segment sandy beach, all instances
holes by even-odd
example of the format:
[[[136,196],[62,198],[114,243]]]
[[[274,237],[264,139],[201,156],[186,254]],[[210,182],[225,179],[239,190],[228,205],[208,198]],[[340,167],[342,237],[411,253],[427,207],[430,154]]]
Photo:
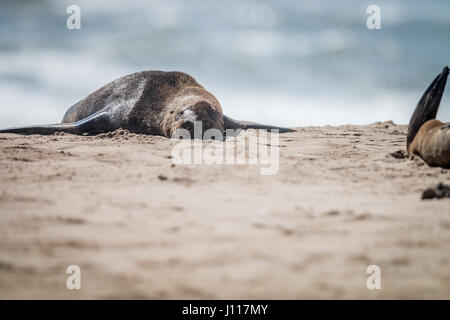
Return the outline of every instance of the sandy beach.
[[[364,126],[306,127],[292,133],[280,134],[280,160],[278,174],[263,176],[256,165],[174,165],[170,156],[176,142],[166,138],[133,134],[122,131],[94,136],[77,136],[66,134],[48,136],[0,134],[0,299],[130,299],[389,299],[450,298],[450,199],[420,200],[423,190],[440,182],[450,183],[449,170],[429,167],[419,159],[407,160],[399,150],[404,150],[406,127],[387,121]],[[81,267],[81,290],[68,290],[66,269],[70,264]],[[381,271],[381,290],[368,290],[366,267],[377,264]]]

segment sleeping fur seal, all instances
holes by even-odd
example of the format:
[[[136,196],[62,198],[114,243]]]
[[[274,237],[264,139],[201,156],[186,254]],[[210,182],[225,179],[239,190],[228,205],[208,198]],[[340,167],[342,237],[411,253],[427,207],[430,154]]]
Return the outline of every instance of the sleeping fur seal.
[[[435,119],[443,94],[449,72],[447,65],[439,75],[438,75],[427,89],[416,107],[409,124],[407,138],[407,151],[409,156],[418,155],[430,166],[437,166],[445,168],[450,168],[450,123],[445,124],[440,121]]]
[[[69,108],[60,124],[22,127],[0,130],[0,133],[35,134],[52,134],[56,132],[66,132],[74,134],[94,134],[111,131],[121,128],[131,131],[129,132],[170,137],[176,130],[182,128],[188,130],[193,138],[194,121],[202,121],[202,132],[214,128],[222,132],[226,129],[278,129],[280,133],[294,131],[290,129],[234,120],[224,115],[219,102],[211,93],[206,90],[191,76],[182,72],[144,71],[122,77],[104,86]]]

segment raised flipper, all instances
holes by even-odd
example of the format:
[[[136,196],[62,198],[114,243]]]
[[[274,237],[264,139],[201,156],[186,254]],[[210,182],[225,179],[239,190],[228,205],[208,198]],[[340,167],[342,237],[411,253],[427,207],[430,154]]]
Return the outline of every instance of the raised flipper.
[[[409,124],[407,136],[407,151],[409,146],[414,139],[421,126],[427,121],[435,118],[444,92],[447,79],[449,73],[449,69],[446,65],[443,70],[434,80],[426,90],[416,107]]]
[[[119,128],[114,128],[111,124],[110,118],[108,113],[104,111],[100,111],[84,119],[75,122],[58,124],[12,128],[1,130],[0,129],[0,133],[13,133],[27,135],[34,134],[49,135],[53,134],[57,132],[65,132],[73,134],[90,134],[106,132],[114,130]]]
[[[278,130],[280,134],[281,133],[294,132],[295,130],[287,128],[273,126],[260,124],[246,121],[241,121],[233,119],[224,115],[223,114],[224,126],[225,130],[228,129],[242,129],[244,130],[249,129],[253,129]]]

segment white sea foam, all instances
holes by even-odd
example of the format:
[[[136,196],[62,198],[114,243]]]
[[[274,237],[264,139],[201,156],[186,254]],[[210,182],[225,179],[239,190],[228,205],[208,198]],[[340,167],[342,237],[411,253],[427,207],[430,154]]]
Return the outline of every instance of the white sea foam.
[[[250,94],[246,93],[242,94],[219,92],[218,96],[221,102],[225,114],[236,119],[289,127],[352,124],[368,124],[377,121],[393,120],[397,124],[408,124],[410,115],[416,104],[417,92],[387,92],[379,96],[368,98],[361,97],[350,99],[346,97],[296,96],[273,92],[261,92]]]

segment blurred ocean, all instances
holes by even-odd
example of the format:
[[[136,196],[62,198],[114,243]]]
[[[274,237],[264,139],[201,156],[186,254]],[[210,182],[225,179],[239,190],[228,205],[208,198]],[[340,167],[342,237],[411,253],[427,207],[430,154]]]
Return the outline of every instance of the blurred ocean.
[[[191,74],[207,89],[217,96],[226,114],[235,118],[286,126],[361,124],[387,120],[406,124],[423,91],[444,66],[450,64],[450,0],[409,0],[397,1],[331,0],[223,1],[199,0],[136,1],[40,0],[1,0],[0,5],[0,127],[59,122],[67,108],[101,86],[121,76],[141,70],[180,70]],[[368,30],[366,26],[366,8],[373,3],[381,8],[381,30]],[[81,30],[66,29],[67,8],[71,3],[81,7]],[[443,120],[450,121],[450,84],[438,116]]]

